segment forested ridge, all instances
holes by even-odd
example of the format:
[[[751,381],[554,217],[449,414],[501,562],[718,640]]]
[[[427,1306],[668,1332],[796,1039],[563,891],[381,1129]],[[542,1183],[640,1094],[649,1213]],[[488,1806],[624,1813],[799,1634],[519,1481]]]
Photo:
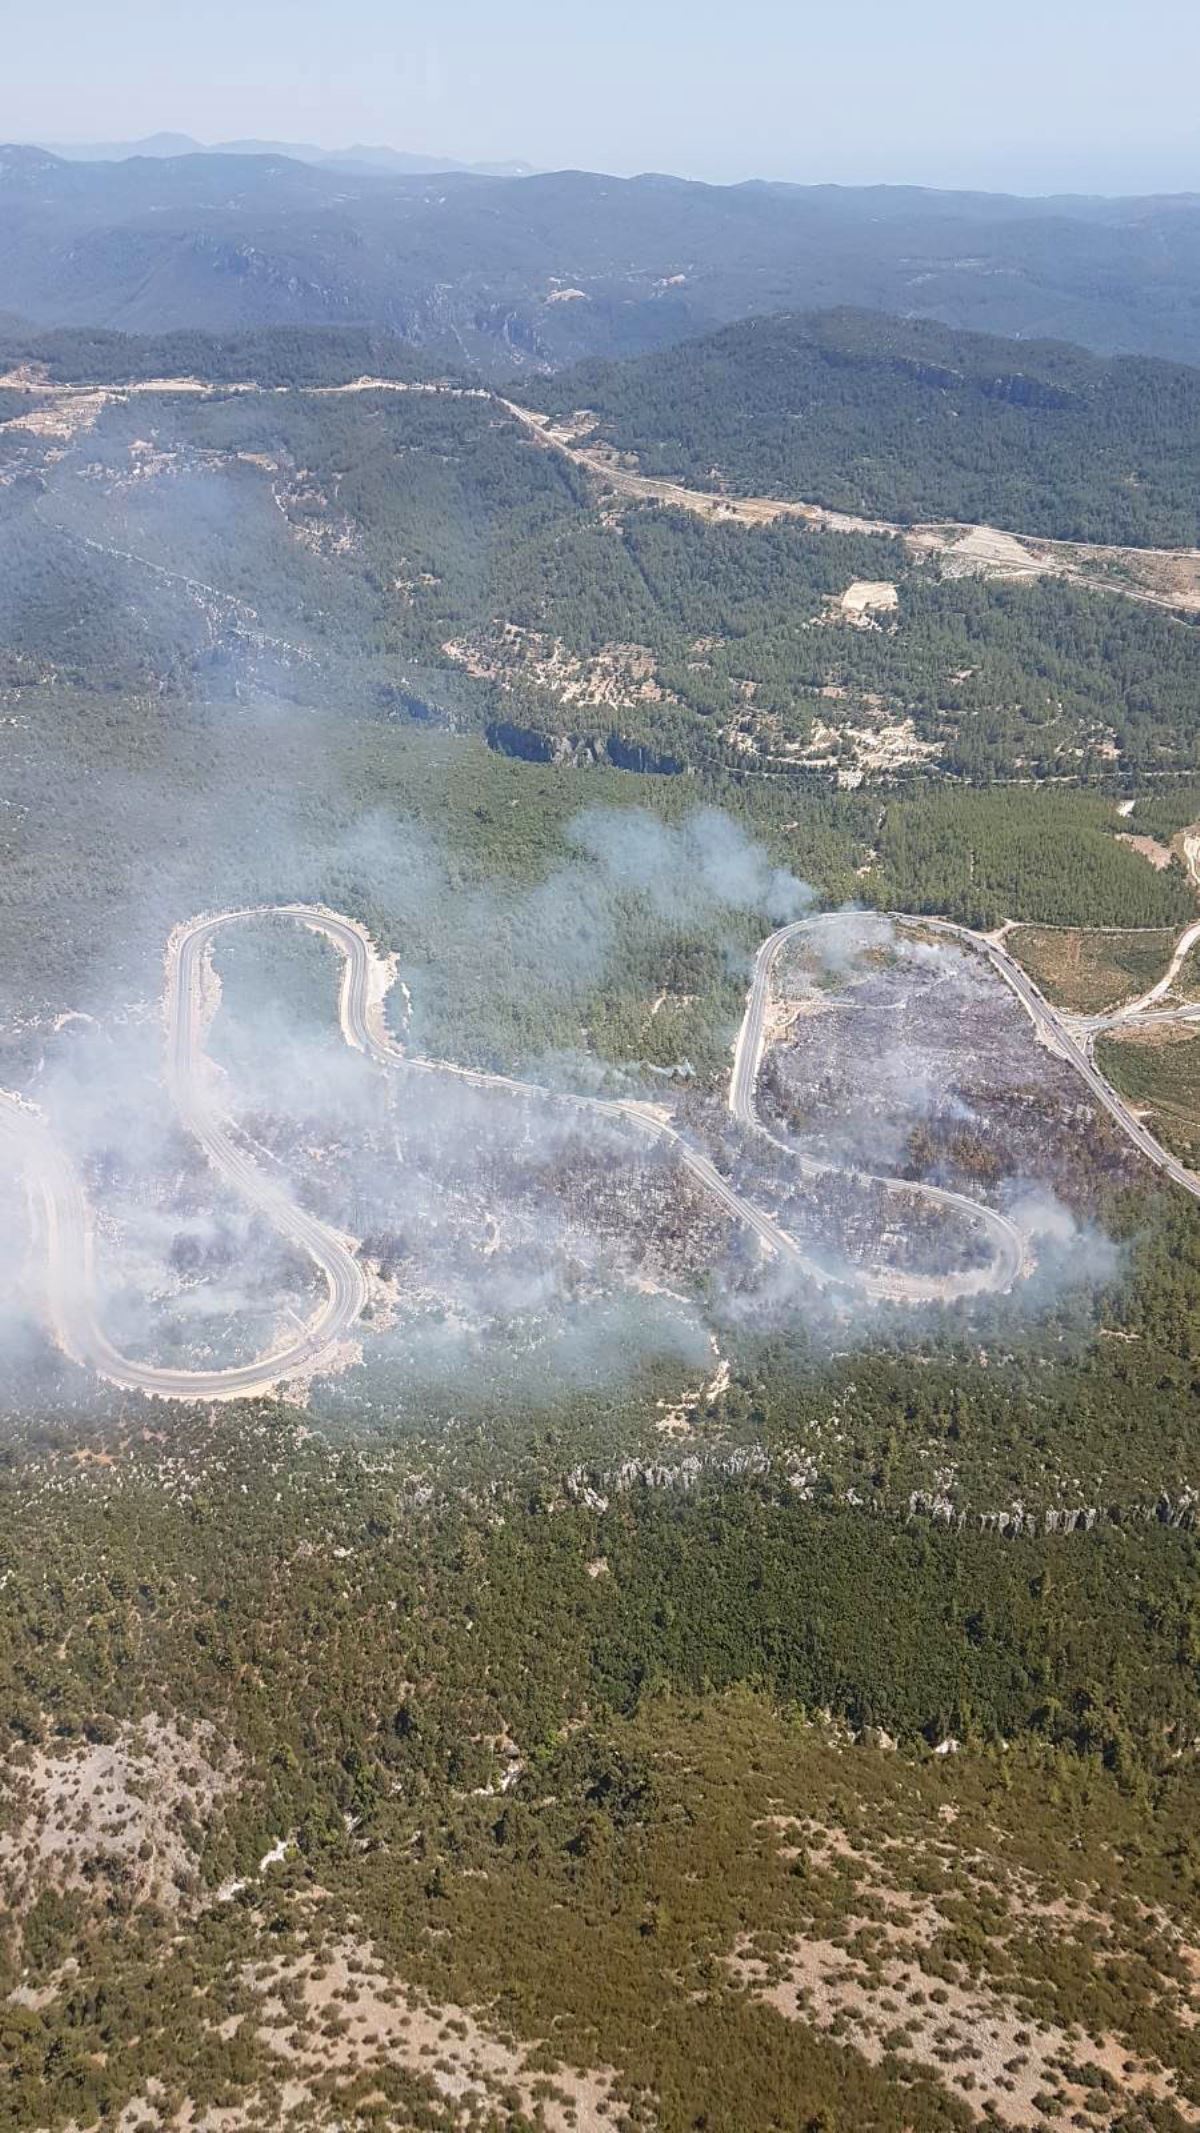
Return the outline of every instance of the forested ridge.
[[[929,321],[838,311],[743,320],[708,337],[619,364],[589,364],[515,388],[519,397],[562,418],[587,409],[595,420],[589,434],[636,456],[642,471],[736,493],[791,497],[902,523],[945,518],[1068,539],[1140,545],[1196,545],[1198,535],[1196,468],[1200,467],[1200,370],[1138,357],[1099,358],[1061,343],[1007,340],[958,332]]]
[[[459,376],[459,367],[439,359],[438,351],[421,351],[397,334],[366,326],[263,327],[222,334],[206,332],[200,326],[150,334],[128,333],[85,326],[45,329],[0,321],[0,370],[35,364],[53,382],[113,387],[153,379],[195,378],[215,385],[253,383],[265,388],[329,386],[352,382],[365,375],[402,381]]]
[[[23,424],[21,395],[0,435],[0,509],[10,530],[3,639],[14,680],[49,665],[84,685],[168,692],[178,702],[240,683],[302,700],[383,703],[489,733],[497,745],[551,759],[593,756],[631,769],[754,769],[800,777],[809,765],[886,778],[928,763],[968,780],[1194,769],[1200,744],[1200,631],[1156,608],[1053,578],[1013,585],[947,577],[888,537],[814,531],[793,521],[757,527],[708,524],[646,503],[608,510],[581,468],[536,446],[487,395],[370,392],[328,396],[300,391],[146,396],[94,410],[69,453],[52,456]],[[357,374],[374,353],[355,336],[266,339],[260,375]],[[893,585],[897,604],[868,627],[853,627],[839,603],[862,580]],[[242,368],[241,353],[215,356],[185,344],[149,356]]]

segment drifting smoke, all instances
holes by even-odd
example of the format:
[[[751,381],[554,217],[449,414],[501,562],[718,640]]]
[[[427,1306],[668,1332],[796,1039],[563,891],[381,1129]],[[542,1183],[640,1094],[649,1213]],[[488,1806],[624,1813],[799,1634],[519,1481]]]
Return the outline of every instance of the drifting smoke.
[[[1005,1006],[994,976],[961,949],[900,935],[888,919],[849,909],[826,916],[804,937],[803,954],[827,1013],[804,1024],[798,1063],[818,1093],[811,1135],[823,1154],[886,1174],[904,1174],[914,1129],[923,1124],[972,1126],[979,1116],[957,1082],[965,1062],[961,1018]],[[953,1013],[941,1013],[941,985],[953,999]],[[922,1042],[913,1011],[926,1012]],[[951,1182],[934,1172],[932,1182]]]
[[[620,1123],[442,1077],[381,1072],[344,1044],[334,1018],[341,963],[328,944],[279,919],[220,935],[215,956],[224,991],[209,1047],[222,1101],[256,1153],[323,1219],[361,1241],[383,1279],[384,1303],[361,1338],[365,1370],[337,1388],[337,1399],[400,1411],[416,1386],[538,1405],[660,1362],[700,1369],[710,1357],[710,1324],[803,1320],[814,1338],[872,1340],[878,1314],[853,1300],[837,1245],[816,1235],[805,1256],[833,1285],[781,1264],[750,1267],[741,1233],[678,1221],[679,1175],[668,1150]],[[633,806],[586,810],[566,826],[567,857],[533,887],[468,884],[426,831],[376,814],[353,821],[333,845],[286,858],[259,831],[257,865],[264,897],[323,896],[347,909],[374,908],[402,948],[391,1022],[420,1053],[454,990],[499,977],[532,1021],[604,991],[634,914],[646,941],[702,938],[728,973],[746,970],[749,943],[813,908],[813,889],[776,865],[728,816],[702,808],[674,827]],[[102,1308],[111,1335],[128,1353],[203,1367],[247,1359],[268,1349],[282,1311],[301,1321],[317,1300],[317,1277],[219,1182],[174,1116],[161,1076],[161,1025],[156,1002],[75,1023],[50,1044],[31,1089],[97,1195]],[[887,921],[849,911],[823,922],[804,940],[842,1001],[817,1141],[822,1153],[848,1166],[899,1174],[915,1124],[977,1124],[946,1065],[905,1031],[912,1003],[945,997],[958,1044],[964,1015],[996,1011],[996,985],[959,950],[896,936]],[[1028,1299],[1111,1278],[1117,1259],[1102,1237],[1075,1222],[1048,1191],[1000,1194],[1036,1247],[1041,1273]],[[552,1089],[645,1095],[636,1068],[616,1071],[580,1042],[521,1059],[520,1078]],[[614,1198],[628,1236],[613,1234]],[[707,1276],[708,1302],[691,1301]]]
[[[1041,1186],[1016,1187],[1007,1201],[1007,1212],[1033,1242],[1037,1261],[1029,1285],[1029,1302],[1034,1305],[1044,1305],[1066,1290],[1107,1288],[1119,1278],[1127,1259],[1122,1247],[1092,1223],[1079,1220],[1054,1193]]]
[[[798,1148],[853,1169],[865,1167],[882,1176],[913,1179],[992,1203],[1027,1241],[1026,1262],[1009,1309],[1040,1310],[1070,1291],[1081,1295],[1109,1285],[1120,1273],[1124,1255],[1094,1224],[1073,1214],[1046,1177],[1033,1181],[1033,1159],[1046,1154],[1045,1097],[1056,1081],[1064,1119],[1078,1112],[1078,1089],[1069,1067],[1052,1065],[1038,1049],[1022,1009],[983,962],[962,945],[899,931],[889,919],[851,909],[824,917],[803,939],[804,972],[792,981],[793,994],[807,1010],[795,1027],[792,1044],[767,1068],[766,1114]],[[1068,1176],[1075,1152],[1069,1136],[1056,1151]]]
[[[328,946],[286,921],[265,921],[221,935],[215,957],[225,991],[209,1046],[222,1102],[259,1160],[280,1173],[322,1218],[398,1257],[393,1301],[363,1340],[375,1376],[403,1365],[407,1381],[487,1380],[501,1354],[512,1398],[553,1401],[558,1389],[626,1376],[648,1360],[700,1367],[710,1356],[709,1331],[655,1237],[631,1251],[614,1236],[605,1173],[645,1227],[648,1195],[661,1231],[680,1196],[673,1158],[652,1136],[590,1114],[475,1089],[451,1077],[383,1075],[343,1043],[334,1018],[341,963]],[[497,974],[528,1016],[603,988],[635,907],[644,940],[699,935],[729,969],[745,964],[747,940],[812,903],[812,890],[770,862],[732,821],[708,809],[669,829],[643,809],[591,809],[567,826],[568,857],[532,888],[463,885],[458,867],[421,828],[376,814],[353,821],[332,845],[289,844],[296,825],[288,804],[257,821],[239,886],[247,901],[319,895],[350,910],[369,906],[399,943],[403,981],[391,995],[392,1026],[405,1029],[411,987],[415,1042],[429,1034],[430,1000]],[[315,1275],[216,1179],[174,1114],[162,1078],[160,1005],[128,1000],[128,943],[117,942],[106,972],[89,969],[89,1020],[44,1038],[31,1092],[86,1181],[98,1213],[99,1310],[123,1352],[198,1367],[244,1360],[268,1347],[281,1310],[302,1320],[316,1301]],[[523,1078],[561,1089],[644,1092],[636,1072],[611,1070],[580,1043],[521,1061]],[[204,900],[174,888],[175,912],[219,901],[219,882]],[[501,1241],[482,1244],[489,1204],[501,1213]],[[246,799],[231,796],[225,831],[245,821]],[[693,1254],[684,1286],[705,1269]]]
[[[646,899],[663,923],[696,923],[710,911],[723,910],[752,914],[777,925],[794,920],[815,905],[816,891],[791,873],[776,866],[736,823],[715,808],[702,808],[693,813],[681,827],[671,829],[641,809],[591,809],[577,816],[568,829],[568,840],[595,862],[601,881]]]
[[[45,466],[37,513],[23,520],[25,561],[0,568],[0,640],[74,674],[100,671],[111,653],[126,676],[99,704],[72,689],[31,701],[37,731],[16,746],[6,800],[14,879],[0,996],[11,1039],[0,1081],[34,1098],[85,1176],[97,1207],[101,1307],[111,1334],[134,1353],[212,1363],[262,1352],[281,1314],[308,1315],[317,1276],[220,1182],[174,1114],[162,1079],[161,952],[172,926],[200,911],[313,900],[360,919],[398,961],[390,1021],[411,1051],[505,1070],[557,1090],[664,1100],[637,1064],[663,959],[680,948],[707,1019],[710,1089],[735,1034],[752,953],[766,931],[811,911],[815,894],[717,809],[703,807],[670,825],[640,805],[584,809],[531,886],[530,854],[505,847],[513,871],[485,878],[445,792],[430,797],[430,756],[380,746],[381,720],[329,707],[364,702],[354,576],[299,543],[268,481],[229,477],[222,454],[242,419],[235,405],[192,412],[112,410],[98,433]],[[664,1146],[626,1125],[439,1077],[383,1073],[344,1045],[334,1019],[340,967],[330,948],[280,925],[220,936],[216,960],[226,990],[210,1041],[216,1087],[253,1157],[374,1257],[384,1301],[362,1340],[367,1372],[395,1404],[418,1377],[487,1388],[501,1367],[513,1397],[531,1403],[662,1360],[699,1368],[710,1356],[707,1317],[747,1310],[824,1325],[832,1310],[808,1276],[755,1261],[745,1236],[694,1189]],[[846,912],[810,936],[824,981],[857,997],[837,1018],[838,1054],[814,1124],[823,1151],[882,1172],[901,1168],[916,1125],[981,1129],[989,1108],[904,1031],[905,1000],[945,984],[964,1019],[991,1009],[997,987],[958,953],[907,939],[891,977],[878,966],[894,942],[887,920]],[[1106,1243],[1069,1216],[1015,1157],[998,1186],[1062,1280],[1104,1277]],[[10,1300],[31,1267],[24,1219],[6,1223],[4,1357],[26,1338]],[[681,1119],[708,1146],[728,1132],[721,1104],[673,1083]],[[609,1061],[592,1025],[615,997],[627,1017]],[[1008,1088],[1033,1078],[1026,1032],[1004,1060]],[[197,677],[187,712],[161,677]],[[52,1023],[67,1008],[95,1018],[59,1032]],[[868,1339],[873,1314],[859,1307],[852,1333]],[[296,464],[273,442],[281,482]],[[352,1402],[363,1373],[333,1387]],[[55,588],[72,585],[69,616]]]

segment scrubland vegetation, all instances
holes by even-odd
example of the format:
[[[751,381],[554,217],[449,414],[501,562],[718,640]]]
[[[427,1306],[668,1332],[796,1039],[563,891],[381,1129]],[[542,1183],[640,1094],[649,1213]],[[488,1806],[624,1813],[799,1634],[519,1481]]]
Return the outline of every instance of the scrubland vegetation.
[[[1006,945],[1052,1002],[1080,1014],[1101,1013],[1143,993],[1153,986],[1167,968],[1176,937],[1171,931],[1154,928],[1107,932],[1068,928],[1053,930],[1024,926],[1011,930]]]
[[[142,1855],[107,1829],[103,1794],[85,1808],[69,1887],[9,1808],[7,1962],[5,2125],[92,2124],[137,2095],[252,2106],[270,2123],[286,2073],[256,1974],[323,1963],[348,1942],[352,1976],[324,2010],[323,2078],[302,2081],[302,2123],[372,2122],[371,2088],[432,2126],[457,2122],[436,2087],[437,2051],[397,2089],[353,2018],[357,1995],[418,1994],[544,2048],[544,2067],[609,2070],[616,2124],[770,2126],[799,2094],[813,2124],[955,2127],[973,2115],[954,2078],[978,2066],[952,2002],[980,1992],[1038,2056],[1045,2095],[1095,2082],[1107,2123],[1146,2089],[1133,2124],[1177,2125],[1149,2070],[1165,2061],[1185,2113],[1200,2076],[1180,1992],[1195,1928],[1191,1841],[1195,1688],[1188,1622],[1196,1578],[1190,1534],[1132,1528],[1046,1543],[889,1525],[770,1482],[618,1490],[607,1509],[575,1506],[546,1477],[422,1507],[405,1458],[334,1452],[264,1413],[253,1427],[177,1423],[169,1452],[126,1434],[108,1467],[47,1444],[6,1477],[1,1714],[13,1769],[94,1769],[105,1741],[126,1758]],[[887,1991],[897,1940],[910,1968],[897,2019],[929,2009],[874,2067],[822,2020],[791,2020],[746,1986],[744,1963],[763,1958],[768,1980],[844,1949]],[[213,1798],[200,1821],[179,1801],[171,1834],[137,1805],[138,1720],[176,1723]],[[173,1884],[147,1895],[166,1843],[179,1846]],[[496,2093],[497,2122],[522,2123]]]

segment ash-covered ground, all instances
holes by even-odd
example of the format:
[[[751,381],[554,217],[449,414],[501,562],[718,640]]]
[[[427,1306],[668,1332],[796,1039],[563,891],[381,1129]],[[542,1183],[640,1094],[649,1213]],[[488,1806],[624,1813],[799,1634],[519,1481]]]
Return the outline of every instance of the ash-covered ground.
[[[161,1017],[153,1008],[107,1025],[79,1016],[46,1039],[40,1064],[26,1085],[76,1166],[94,1222],[94,1267],[103,1324],[118,1349],[131,1358],[207,1370],[250,1361],[276,1344],[283,1327],[303,1324],[318,1302],[322,1287],[315,1267],[221,1181],[201,1147],[178,1118],[163,1079]],[[34,1304],[42,1267],[24,1218],[13,1233],[27,1299]],[[238,1129],[249,1154],[261,1160],[260,1146],[241,1120]]]
[[[1045,1044],[1021,1005],[980,954],[919,927],[872,915],[846,913],[818,925],[784,949],[775,968],[772,1025],[759,1082],[758,1107],[763,1124],[810,1156],[896,1178],[929,1181],[999,1206],[1032,1189],[1053,1192],[1069,1207],[1089,1206],[1098,1177],[1135,1178],[1137,1159],[1070,1067]]]
[[[341,966],[329,944],[281,919],[235,928],[216,947],[219,1003],[207,1038],[213,1090],[240,1147],[353,1246],[370,1278],[370,1304],[338,1359],[367,1402],[395,1400],[404,1385],[506,1382],[522,1395],[625,1373],[643,1361],[711,1368],[713,1327],[796,1319],[869,1338],[870,1303],[930,1306],[1015,1287],[1054,1253],[1076,1253],[1066,1274],[1088,1273],[1077,1249],[1098,1180],[1134,1172],[1134,1161],[983,958],[910,925],[851,913],[817,923],[778,959],[758,1096],[761,1133],[731,1118],[723,1082],[623,1080],[701,1151],[736,1192],[796,1241],[799,1259],[775,1258],[685,1164],[677,1143],[632,1118],[606,1115],[534,1087],[479,1086],[449,1065],[375,1064],[346,1044],[334,1012]],[[149,1008],[112,1027],[79,1019],[56,1034],[31,1085],[77,1160],[93,1209],[104,1322],[126,1354],[188,1368],[224,1367],[268,1354],[311,1316],[323,1293],[317,1271],[224,1187],[175,1113],[161,1075],[161,1018]],[[1029,1241],[1019,1275],[998,1276],[996,1216]],[[409,1003],[398,987],[392,1017],[402,1023]]]
[[[247,1147],[286,1178],[303,1205],[354,1242],[371,1276],[371,1297],[358,1346],[370,1374],[446,1379],[463,1370],[546,1371],[550,1378],[623,1373],[648,1354],[705,1362],[711,1353],[694,1301],[706,1282],[731,1283],[756,1270],[756,1256],[741,1230],[688,1173],[668,1143],[631,1121],[605,1117],[531,1088],[478,1087],[461,1074],[401,1063],[382,1069],[345,1044],[334,1015],[340,966],[329,945],[282,922],[267,922],[223,937],[215,954],[222,995],[208,1044],[223,1104]],[[393,1020],[403,1022],[406,1004],[401,991],[393,998]]]

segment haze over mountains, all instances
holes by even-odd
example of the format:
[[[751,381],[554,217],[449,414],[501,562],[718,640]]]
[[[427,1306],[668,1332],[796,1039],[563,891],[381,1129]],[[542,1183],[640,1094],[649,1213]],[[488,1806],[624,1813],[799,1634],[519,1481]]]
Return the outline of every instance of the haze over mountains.
[[[281,156],[330,169],[397,175],[419,175],[467,171],[480,175],[502,177],[531,175],[532,166],[521,161],[465,163],[449,157],[400,151],[389,146],[355,143],[343,149],[328,150],[314,144],[258,139],[244,139],[206,143],[184,133],[159,132],[136,140],[88,143],[39,142],[31,144],[70,162],[115,162],[138,158],[163,159],[192,154]]]
[[[0,147],[0,307],[34,321],[152,331],[198,324],[216,332],[272,324],[372,323],[498,377],[523,366],[551,369],[586,356],[617,356],[662,347],[750,314],[854,304],[1012,336],[1066,338],[1102,352],[1131,351],[1191,360],[1200,346],[1200,199],[1034,199],[901,188],[796,187],[758,182],[724,188],[653,175],[624,179],[573,171],[504,178],[463,171],[407,174],[360,167],[354,156],[316,163],[292,155],[201,152],[82,162],[30,147]]]

